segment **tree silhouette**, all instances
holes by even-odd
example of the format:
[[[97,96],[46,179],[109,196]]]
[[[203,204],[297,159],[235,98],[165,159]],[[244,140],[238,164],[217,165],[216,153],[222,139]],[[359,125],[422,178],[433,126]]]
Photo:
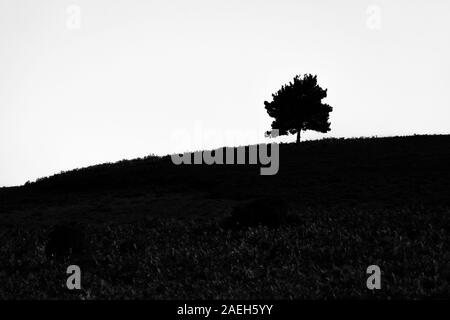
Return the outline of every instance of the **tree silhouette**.
[[[317,83],[317,75],[305,74],[302,79],[298,74],[289,85],[283,85],[279,91],[272,95],[274,101],[270,102],[264,101],[265,108],[269,116],[275,119],[271,125],[272,129],[279,129],[279,135],[297,134],[297,138],[296,142],[299,143],[302,130],[312,130],[324,133],[330,131],[329,113],[332,111],[332,107],[327,104],[322,103],[321,100],[327,96],[327,89],[322,89]],[[272,131],[267,131],[265,135],[270,135]]]

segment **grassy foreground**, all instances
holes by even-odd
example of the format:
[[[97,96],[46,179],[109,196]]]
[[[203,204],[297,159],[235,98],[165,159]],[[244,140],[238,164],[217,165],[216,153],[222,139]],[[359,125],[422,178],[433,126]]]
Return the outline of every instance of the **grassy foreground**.
[[[307,142],[300,148],[290,145],[281,145],[280,174],[263,180],[257,168],[243,166],[181,167],[171,166],[166,159],[146,159],[79,170],[48,178],[24,187],[1,189],[0,236],[0,299],[159,299],[274,298],[278,299],[355,298],[450,298],[450,253],[449,156],[450,136],[396,138]],[[223,222],[234,206],[249,198],[273,193],[287,201],[293,219],[276,227],[256,225],[246,228],[226,228]],[[46,254],[50,234],[54,226],[61,223],[76,224],[84,238],[84,253],[57,259]],[[71,264],[79,264],[82,270],[82,290],[69,291],[66,287],[66,267]],[[382,290],[371,291],[366,288],[366,268],[374,263],[382,269]],[[117,172],[129,172],[135,181],[125,174],[116,186]],[[144,173],[153,166],[159,166],[147,178]]]

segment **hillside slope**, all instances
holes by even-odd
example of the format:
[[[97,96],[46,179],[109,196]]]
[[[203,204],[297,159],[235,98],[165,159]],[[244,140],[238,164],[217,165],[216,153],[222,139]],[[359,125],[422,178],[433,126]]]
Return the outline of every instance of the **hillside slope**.
[[[258,165],[197,165],[175,166],[168,157],[140,159],[96,166],[56,175],[22,187],[1,189],[0,234],[0,299],[282,299],[329,299],[450,298],[450,169],[450,136],[414,136],[410,137],[311,141],[299,145],[285,144],[280,146],[280,169],[276,176],[260,176]],[[266,210],[265,198],[275,196],[289,205],[289,218],[274,226],[254,223],[236,228],[227,223],[250,211],[264,212],[270,219],[277,210]],[[71,264],[78,264],[82,271],[82,290],[69,291],[66,287],[66,267]],[[382,289],[373,291],[366,289],[367,267],[374,264],[382,269]],[[250,198],[264,199],[256,207],[240,205]],[[239,206],[245,210],[231,211]]]
[[[448,205],[450,186],[450,135],[436,136],[419,136],[384,138],[346,139],[332,139],[304,142],[299,146],[284,143],[280,147],[280,166],[278,174],[271,176],[260,176],[259,171],[260,165],[174,165],[169,157],[160,158],[152,157],[90,167],[55,175],[21,187],[0,189],[1,203],[1,219],[12,221],[35,214],[36,221],[45,221],[48,210],[52,219],[65,218],[62,212],[69,211],[71,216],[79,218],[87,215],[97,220],[118,218],[113,212],[122,212],[119,216],[162,214],[173,215],[201,213],[213,215],[226,209],[222,202],[238,201],[260,196],[277,195],[299,207],[322,207],[329,208],[355,206],[360,207],[372,207],[401,206],[412,204]]]

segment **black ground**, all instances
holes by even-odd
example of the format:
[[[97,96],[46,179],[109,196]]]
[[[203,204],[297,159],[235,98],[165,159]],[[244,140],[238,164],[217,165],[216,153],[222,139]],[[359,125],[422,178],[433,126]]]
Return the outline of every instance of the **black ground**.
[[[0,189],[0,298],[147,298],[151,299],[230,298],[450,298],[450,253],[449,249],[450,213],[450,135],[360,139],[328,139],[280,146],[280,170],[276,176],[259,176],[259,165],[174,165],[169,158],[148,158],[96,166],[55,175],[21,187]],[[66,287],[66,267],[71,264],[79,264],[82,270],[82,291],[69,291]],[[382,290],[371,291],[366,288],[366,268],[374,263],[382,269]],[[263,219],[250,215],[240,220],[251,211],[263,213]]]

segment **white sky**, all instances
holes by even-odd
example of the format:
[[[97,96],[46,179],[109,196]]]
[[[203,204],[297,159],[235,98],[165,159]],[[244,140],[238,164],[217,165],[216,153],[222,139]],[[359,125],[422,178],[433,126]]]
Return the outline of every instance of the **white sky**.
[[[64,170],[110,161],[218,146],[231,143],[223,140],[224,131],[231,130],[243,134],[231,142],[238,144],[266,141],[263,134],[272,121],[265,112],[263,102],[297,74],[312,73],[318,75],[319,84],[328,89],[327,102],[335,108],[331,116],[332,131],[326,135],[307,133],[306,138],[449,133],[450,99],[450,0],[333,1],[265,0],[186,0],[182,1],[162,0],[143,1],[131,0],[0,0],[0,186],[16,185]],[[73,11],[66,11],[71,4],[81,9],[79,30]]]

